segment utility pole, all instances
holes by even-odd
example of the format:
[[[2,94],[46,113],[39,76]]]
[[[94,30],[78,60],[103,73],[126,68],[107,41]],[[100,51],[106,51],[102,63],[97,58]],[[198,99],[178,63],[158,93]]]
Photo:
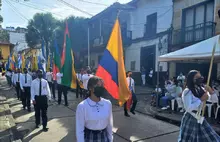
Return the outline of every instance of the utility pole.
[[[88,25],[88,66],[90,66],[90,30]]]

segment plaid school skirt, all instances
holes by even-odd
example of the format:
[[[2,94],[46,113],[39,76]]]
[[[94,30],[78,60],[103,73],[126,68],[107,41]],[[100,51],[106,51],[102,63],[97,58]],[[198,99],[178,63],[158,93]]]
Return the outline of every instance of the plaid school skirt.
[[[203,124],[197,123],[197,119],[192,116],[191,114],[187,113],[185,113],[182,119],[179,136],[178,141],[179,142],[220,142],[220,138],[219,136],[208,123],[204,118]]]
[[[107,131],[106,129],[100,130],[90,130],[86,128],[85,128],[84,132],[85,142],[110,142],[108,138]]]

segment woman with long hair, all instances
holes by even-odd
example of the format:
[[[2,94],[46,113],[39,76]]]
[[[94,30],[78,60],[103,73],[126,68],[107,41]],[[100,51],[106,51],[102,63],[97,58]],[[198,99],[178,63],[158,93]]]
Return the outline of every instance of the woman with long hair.
[[[207,101],[210,96],[207,92],[202,86],[203,81],[203,77],[201,76],[200,72],[196,70],[193,70],[188,73],[186,87],[182,94],[182,98],[184,106],[184,107],[186,111],[182,119],[178,141],[179,142],[220,142],[220,138],[218,135],[208,123],[204,118],[204,120],[197,114],[200,114],[201,109],[200,109],[203,105],[203,101]]]
[[[83,101],[77,106],[76,115],[76,132],[77,142],[113,142],[113,137],[112,132],[113,124],[112,109],[112,105],[110,101],[103,98],[101,97],[105,95],[106,91],[104,87],[104,83],[102,79],[98,77],[94,76],[89,79],[88,84],[88,89],[89,93],[88,98]]]

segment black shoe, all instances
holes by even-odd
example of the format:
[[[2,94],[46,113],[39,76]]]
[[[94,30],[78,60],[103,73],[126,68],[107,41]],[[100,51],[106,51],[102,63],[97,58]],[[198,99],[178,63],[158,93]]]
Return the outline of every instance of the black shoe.
[[[123,114],[127,117],[130,117],[130,115],[126,113],[127,114]]]
[[[49,128],[43,128],[44,133],[45,132],[48,132]]]
[[[134,115],[137,114],[133,111],[129,111]]]
[[[24,110],[27,108],[23,107],[23,111]]]
[[[36,125],[35,128],[38,129],[39,127],[39,125]]]
[[[28,112],[31,112],[31,109],[28,109]]]
[[[68,104],[65,104],[65,106],[68,106]]]

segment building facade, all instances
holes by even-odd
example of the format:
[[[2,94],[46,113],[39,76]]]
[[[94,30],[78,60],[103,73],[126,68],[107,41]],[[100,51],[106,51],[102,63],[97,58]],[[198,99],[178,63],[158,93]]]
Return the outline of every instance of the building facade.
[[[178,50],[196,43],[214,36],[220,33],[220,23],[219,19],[218,12],[220,8],[220,0],[174,0],[173,20],[172,24],[173,28],[171,41],[169,46],[169,50],[170,52]],[[196,69],[201,70],[203,75],[208,74],[209,64],[203,63],[169,63],[169,76],[171,77],[176,76],[181,72],[185,73],[186,75],[188,71],[192,69]],[[214,64],[214,69],[213,76],[216,76],[217,72],[217,64]],[[213,48],[211,47],[206,47],[209,48]]]
[[[168,44],[172,21],[173,8],[173,4],[172,0],[168,0],[164,1],[158,0],[150,1],[152,0],[134,0],[127,4],[136,8],[129,12],[131,17],[128,20],[128,30],[130,30],[132,34],[132,42],[130,46],[125,47],[125,64],[126,70],[132,71],[135,77],[136,82],[139,84],[141,83],[141,67],[144,67],[146,70],[146,75],[147,77],[151,67],[154,71],[154,84],[156,81],[156,76],[158,71],[162,74],[168,71],[167,63],[158,64],[158,56],[168,53]]]
[[[119,19],[121,27],[121,31],[123,40],[123,44],[124,46],[128,45],[131,39],[131,32],[127,30],[128,25],[127,24],[127,19],[128,19],[130,15],[127,11],[128,11],[134,7],[125,4],[115,3],[109,7],[103,11],[91,18],[88,23],[89,23],[89,29],[88,29],[90,52],[90,63],[88,63],[88,48],[84,48],[80,56],[81,57],[80,62],[82,62],[83,66],[84,67],[88,65],[89,65],[94,69],[98,67],[98,64],[100,60],[107,45],[112,29],[117,16],[119,13]],[[120,14],[119,12],[120,9]]]

